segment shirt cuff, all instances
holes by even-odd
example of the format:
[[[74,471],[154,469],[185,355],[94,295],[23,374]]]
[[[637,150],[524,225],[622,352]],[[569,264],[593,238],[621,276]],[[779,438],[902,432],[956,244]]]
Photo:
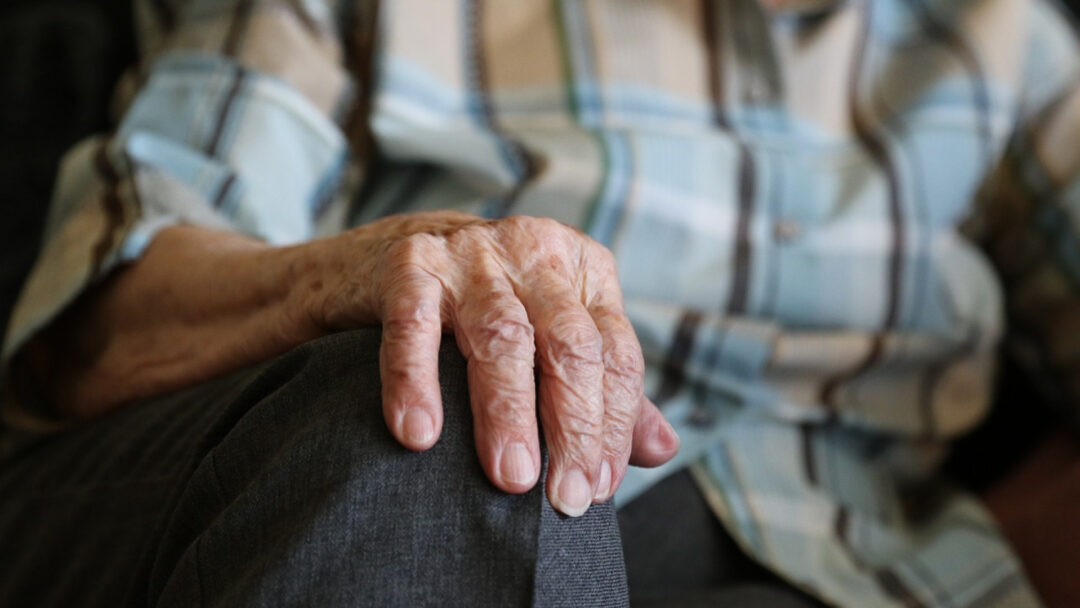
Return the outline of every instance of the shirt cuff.
[[[12,390],[10,363],[21,347],[85,290],[120,265],[138,258],[160,229],[181,223],[242,232],[278,245],[310,240],[318,217],[334,193],[347,153],[346,140],[336,125],[301,94],[276,78],[251,71],[223,57],[178,52],[160,60],[114,136],[88,139],[71,150],[63,160],[45,229],[43,249],[17,300],[0,355],[0,385],[5,386],[0,407],[5,427],[29,430],[50,430],[63,421],[51,420],[45,410]]]

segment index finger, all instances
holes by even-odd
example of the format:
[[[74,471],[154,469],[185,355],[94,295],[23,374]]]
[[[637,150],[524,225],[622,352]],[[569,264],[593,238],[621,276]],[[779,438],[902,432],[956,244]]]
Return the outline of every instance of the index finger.
[[[392,433],[401,444],[412,450],[424,450],[433,446],[441,431],[443,416],[438,373],[438,356],[442,333],[443,286],[435,277],[418,267],[404,262],[384,295],[382,318],[383,331],[380,349],[380,370],[384,418]]]

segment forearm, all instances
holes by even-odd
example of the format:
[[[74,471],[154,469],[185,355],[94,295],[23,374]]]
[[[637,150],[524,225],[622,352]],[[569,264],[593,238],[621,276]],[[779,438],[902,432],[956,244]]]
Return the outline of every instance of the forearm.
[[[671,458],[679,442],[660,412],[642,393],[643,360],[635,335],[623,312],[614,263],[609,252],[577,231],[552,221],[521,217],[489,222],[450,211],[389,217],[328,239],[278,249],[232,234],[191,227],[173,227],[159,234],[136,264],[121,269],[74,304],[22,351],[25,381],[64,418],[88,418],[135,399],[167,392],[275,356],[298,344],[334,330],[378,323],[383,325],[380,365],[384,415],[393,435],[409,449],[426,450],[437,440],[443,420],[437,356],[444,332],[452,332],[468,362],[478,453],[489,478],[506,491],[523,492],[534,485],[541,471],[536,412],[543,421],[550,454],[549,497],[561,512],[579,516],[592,501],[606,500],[619,485],[628,462],[653,466]]]
[[[187,226],[164,229],[135,264],[117,270],[113,276],[89,291],[25,347],[21,366],[41,400],[63,417],[89,418],[129,401],[188,386],[210,377],[270,358],[324,332],[305,312],[304,288],[313,282],[311,245],[277,249],[244,236]]]

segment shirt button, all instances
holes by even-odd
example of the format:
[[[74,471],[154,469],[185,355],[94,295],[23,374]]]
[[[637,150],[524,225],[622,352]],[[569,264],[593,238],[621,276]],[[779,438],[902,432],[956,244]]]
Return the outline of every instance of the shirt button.
[[[784,219],[774,222],[774,235],[777,241],[784,242],[789,242],[799,237],[802,232],[802,227],[798,222],[788,219]]]

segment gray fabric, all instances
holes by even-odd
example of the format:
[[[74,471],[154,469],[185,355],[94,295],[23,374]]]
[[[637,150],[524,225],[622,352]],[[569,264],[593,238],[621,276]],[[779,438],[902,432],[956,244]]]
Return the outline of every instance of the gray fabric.
[[[662,480],[618,511],[631,603],[634,607],[673,606],[684,608],[700,606],[732,606],[774,608],[810,608],[824,606],[820,602],[793,587],[748,557],[739,547],[717,520],[688,472],[681,470]]]
[[[621,530],[627,577],[634,595],[664,595],[688,589],[713,588],[736,581],[761,580],[772,575],[745,555],[726,532],[698,491],[688,471],[681,470],[660,481],[646,492],[618,510],[618,519]]]
[[[541,504],[536,573],[533,599],[536,606],[560,606],[613,605],[626,603],[626,578],[618,524],[614,515],[613,502],[592,506],[577,522],[558,513],[546,499]],[[588,542],[582,542],[583,530],[588,530]],[[621,589],[617,595],[614,589]]]
[[[811,608],[825,605],[812,600],[790,588],[762,583],[740,583],[712,589],[698,589],[687,591],[677,591],[656,595],[633,595],[631,602],[632,608]]]
[[[486,482],[475,456],[462,359],[450,344],[443,349],[441,370],[446,416],[442,440],[428,453],[411,453],[395,444],[381,420],[377,366],[377,331],[343,333],[305,345],[270,363],[168,397],[147,402],[27,448],[0,469],[0,541],[8,564],[0,570],[0,594],[6,606],[227,605],[482,605],[613,606],[628,602],[618,532],[611,504],[595,507],[582,519],[568,519],[554,514],[539,488],[522,496],[505,495]]]

